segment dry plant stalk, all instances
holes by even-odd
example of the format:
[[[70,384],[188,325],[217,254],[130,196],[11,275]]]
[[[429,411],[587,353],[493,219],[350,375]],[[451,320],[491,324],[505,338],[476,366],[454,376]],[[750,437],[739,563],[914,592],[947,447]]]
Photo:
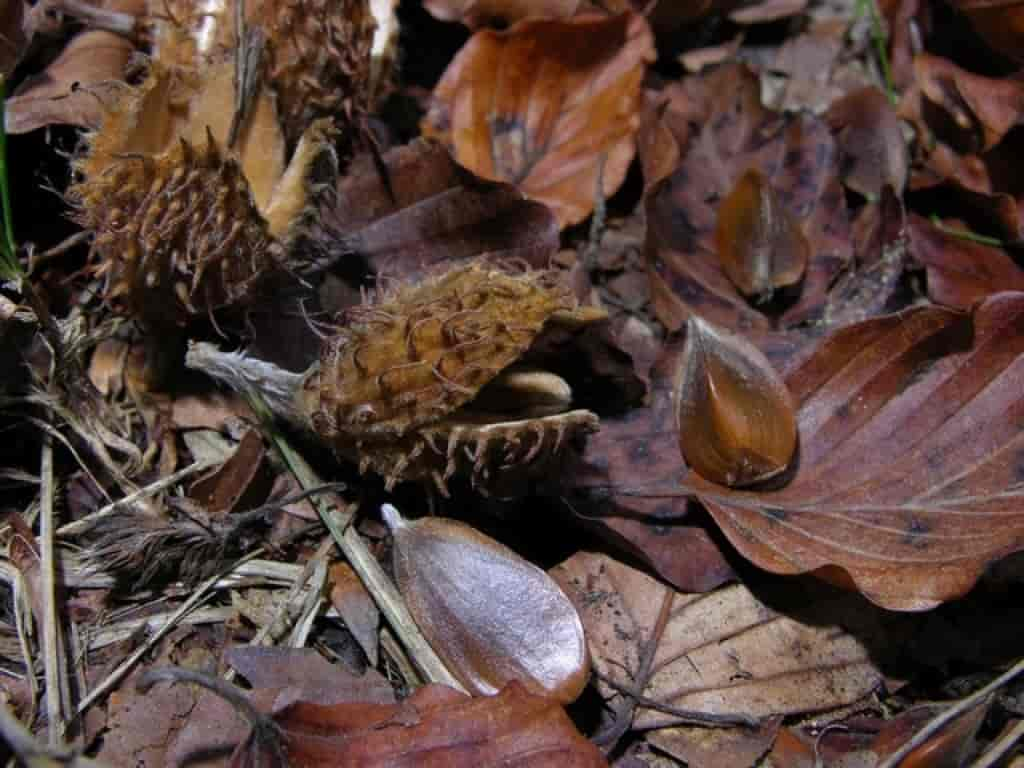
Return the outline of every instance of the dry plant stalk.
[[[342,316],[338,333],[324,344],[320,361],[303,374],[291,374],[238,354],[222,353],[210,344],[194,344],[185,363],[241,390],[257,391],[277,414],[316,433],[341,456],[357,463],[362,471],[383,475],[389,488],[402,481],[432,481],[443,494],[452,475],[468,475],[477,489],[487,493],[497,481],[548,472],[571,438],[597,430],[596,414],[571,408],[571,388],[555,375],[516,365],[550,326],[580,326],[604,318],[603,311],[578,306],[572,295],[547,272],[509,272],[475,260],[418,283],[400,286],[374,303],[351,310]]]

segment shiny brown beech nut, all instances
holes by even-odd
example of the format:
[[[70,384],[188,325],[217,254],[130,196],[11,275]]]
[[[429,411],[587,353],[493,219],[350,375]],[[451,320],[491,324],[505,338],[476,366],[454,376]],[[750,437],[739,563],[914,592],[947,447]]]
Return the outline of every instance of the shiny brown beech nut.
[[[604,318],[603,311],[578,306],[570,291],[547,272],[512,272],[475,260],[413,284],[398,287],[375,302],[344,313],[338,334],[325,343],[320,361],[303,374],[267,373],[262,364],[197,343],[188,351],[186,364],[239,387],[254,383],[275,410],[310,429],[333,447],[336,453],[385,478],[388,488],[402,481],[432,481],[443,494],[452,475],[468,476],[477,490],[509,492],[516,479],[549,475],[572,439],[597,430],[598,418],[591,411],[572,409],[572,393],[567,383],[553,374],[518,364],[546,329],[556,326],[578,327]]]
[[[252,301],[262,281],[282,263],[313,209],[311,173],[317,156],[328,150],[326,124],[313,124],[299,143],[286,167],[286,148],[273,99],[265,92],[258,97],[234,147],[227,146],[234,101],[234,62],[227,58],[199,72],[153,64],[144,83],[128,90],[110,108],[101,129],[89,137],[89,150],[74,163],[79,179],[68,192],[82,226],[94,232],[93,270],[104,279],[103,297],[118,311],[154,327],[186,326],[191,318]]]
[[[567,703],[577,699],[590,675],[590,661],[583,626],[575,607],[555,581],[543,571],[503,545],[460,522],[439,518],[405,521],[394,507],[385,503],[381,512],[394,537],[393,562],[396,582],[418,627],[455,677],[474,695],[494,695],[511,680],[518,680],[531,692]]]
[[[794,403],[785,385],[763,354],[745,339],[692,315],[687,326],[687,334],[675,390],[675,404],[681,452],[688,465],[707,480],[731,487],[746,486],[772,478],[786,470],[794,455],[797,443],[797,429]]]
[[[802,279],[806,269],[810,248],[797,219],[785,206],[764,175],[756,169],[750,169],[741,176],[731,191],[722,201],[718,209],[715,239],[722,270],[744,296],[761,301],[771,300],[774,290],[794,285]]]

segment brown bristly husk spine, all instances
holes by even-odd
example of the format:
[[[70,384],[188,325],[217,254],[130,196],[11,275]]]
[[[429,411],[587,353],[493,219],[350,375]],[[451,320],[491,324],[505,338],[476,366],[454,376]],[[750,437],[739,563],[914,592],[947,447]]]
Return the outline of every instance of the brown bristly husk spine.
[[[399,482],[430,481],[443,495],[447,495],[449,481],[455,476],[468,476],[474,489],[486,496],[498,484],[511,478],[523,479],[550,475],[556,467],[570,441],[597,431],[599,427],[599,418],[589,410],[574,410],[550,416],[493,423],[474,423],[453,418],[423,429],[411,436],[391,442],[381,441],[357,443],[355,449],[361,473],[373,472],[383,477],[389,491]]]
[[[370,97],[370,61],[374,24],[368,0],[265,0],[260,9],[258,18],[265,31],[267,43],[267,80],[275,90],[286,135],[291,142],[296,141],[310,123],[317,118],[330,117],[335,121],[340,139],[345,142],[363,130]]]
[[[82,222],[96,231],[95,250],[102,256],[96,272],[105,278],[105,297],[126,313],[160,325],[169,319],[176,325],[226,306],[239,305],[254,297],[258,282],[281,262],[283,247],[272,238],[253,201],[244,175],[236,160],[225,156],[210,134],[204,147],[194,147],[182,139],[169,151],[158,156],[123,157],[107,170],[99,184],[107,191],[106,205],[93,207]]]
[[[479,261],[457,267],[419,283],[400,286],[374,303],[348,311],[341,320],[338,334],[325,344],[319,364],[307,377],[302,395],[304,408],[315,431],[327,440],[401,436],[414,429],[440,420],[475,397],[479,390],[525,353],[549,321],[586,317],[567,287],[560,284],[551,272],[525,271],[517,275]]]

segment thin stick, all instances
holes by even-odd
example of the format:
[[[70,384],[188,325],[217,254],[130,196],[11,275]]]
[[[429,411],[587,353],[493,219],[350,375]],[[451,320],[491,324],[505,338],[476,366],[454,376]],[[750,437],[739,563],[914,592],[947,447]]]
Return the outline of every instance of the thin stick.
[[[325,525],[397,635],[405,646],[414,664],[427,681],[446,684],[465,693],[465,689],[452,675],[425,639],[409,613],[401,596],[356,531],[349,526],[355,511],[340,513],[317,500],[315,504]],[[276,430],[269,428],[270,433],[284,460],[298,480],[301,487],[306,488],[322,484],[321,480],[305,461]],[[266,410],[257,404],[257,412],[265,414]]]
[[[978,705],[983,699],[1008,683],[1024,671],[1024,659],[1020,659],[1014,666],[987,685],[961,700],[934,718],[898,750],[877,766],[877,768],[896,768],[904,758],[919,746],[929,740],[933,735],[962,714]]]
[[[46,433],[43,437],[41,464],[40,537],[42,582],[44,674],[46,689],[46,705],[48,720],[48,739],[51,746],[56,747],[62,744],[65,730],[65,707],[67,703],[63,673],[60,613],[57,608],[56,563],[54,541],[54,497],[53,444],[52,437]]]
[[[222,577],[232,572],[241,565],[263,554],[265,549],[260,547],[238,560],[226,569],[203,582],[193,593],[149,639],[114,670],[81,701],[75,714],[81,715],[94,703],[115,688],[138,662],[145,655],[195,607],[210,596],[212,589]]]
[[[127,506],[147,497],[152,496],[176,484],[182,480],[192,475],[214,466],[217,462],[211,461],[197,461],[174,473],[109,504],[79,520],[61,526],[56,532],[57,536],[66,537],[79,534],[90,529],[100,520]]]
[[[993,744],[972,764],[970,768],[992,768],[1024,737],[1024,719],[1017,721],[1013,727]]]

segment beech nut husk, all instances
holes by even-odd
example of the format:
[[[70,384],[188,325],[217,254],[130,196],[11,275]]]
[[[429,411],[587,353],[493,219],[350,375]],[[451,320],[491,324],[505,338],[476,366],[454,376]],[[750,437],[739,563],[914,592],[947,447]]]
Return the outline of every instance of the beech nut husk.
[[[797,426],[793,400],[784,383],[761,352],[744,338],[694,316],[688,321],[687,335],[675,391],[675,403],[680,449],[688,465],[705,479],[730,487],[746,486],[767,480],[785,471],[792,460],[797,446]]]
[[[575,328],[605,318],[603,311],[580,306],[553,272],[509,271],[477,259],[393,289],[375,301],[348,311],[339,319],[338,333],[325,341],[320,360],[303,374],[272,372],[267,365],[200,344],[191,347],[185,363],[240,388],[256,387],[276,412],[313,432],[342,457],[358,464],[360,471],[382,475],[389,489],[399,482],[431,482],[445,495],[452,475],[467,476],[479,492],[522,496],[525,481],[555,475],[568,446],[599,428],[596,414],[572,407],[572,389],[557,375],[520,362],[550,327]]]
[[[477,695],[493,695],[513,679],[519,681],[531,692],[567,703],[577,699],[589,679],[590,661],[583,626],[574,605],[550,576],[503,545],[460,522],[434,517],[407,522],[392,505],[385,504],[381,511],[394,537],[393,559],[396,582],[417,625],[449,670],[469,691]]]

